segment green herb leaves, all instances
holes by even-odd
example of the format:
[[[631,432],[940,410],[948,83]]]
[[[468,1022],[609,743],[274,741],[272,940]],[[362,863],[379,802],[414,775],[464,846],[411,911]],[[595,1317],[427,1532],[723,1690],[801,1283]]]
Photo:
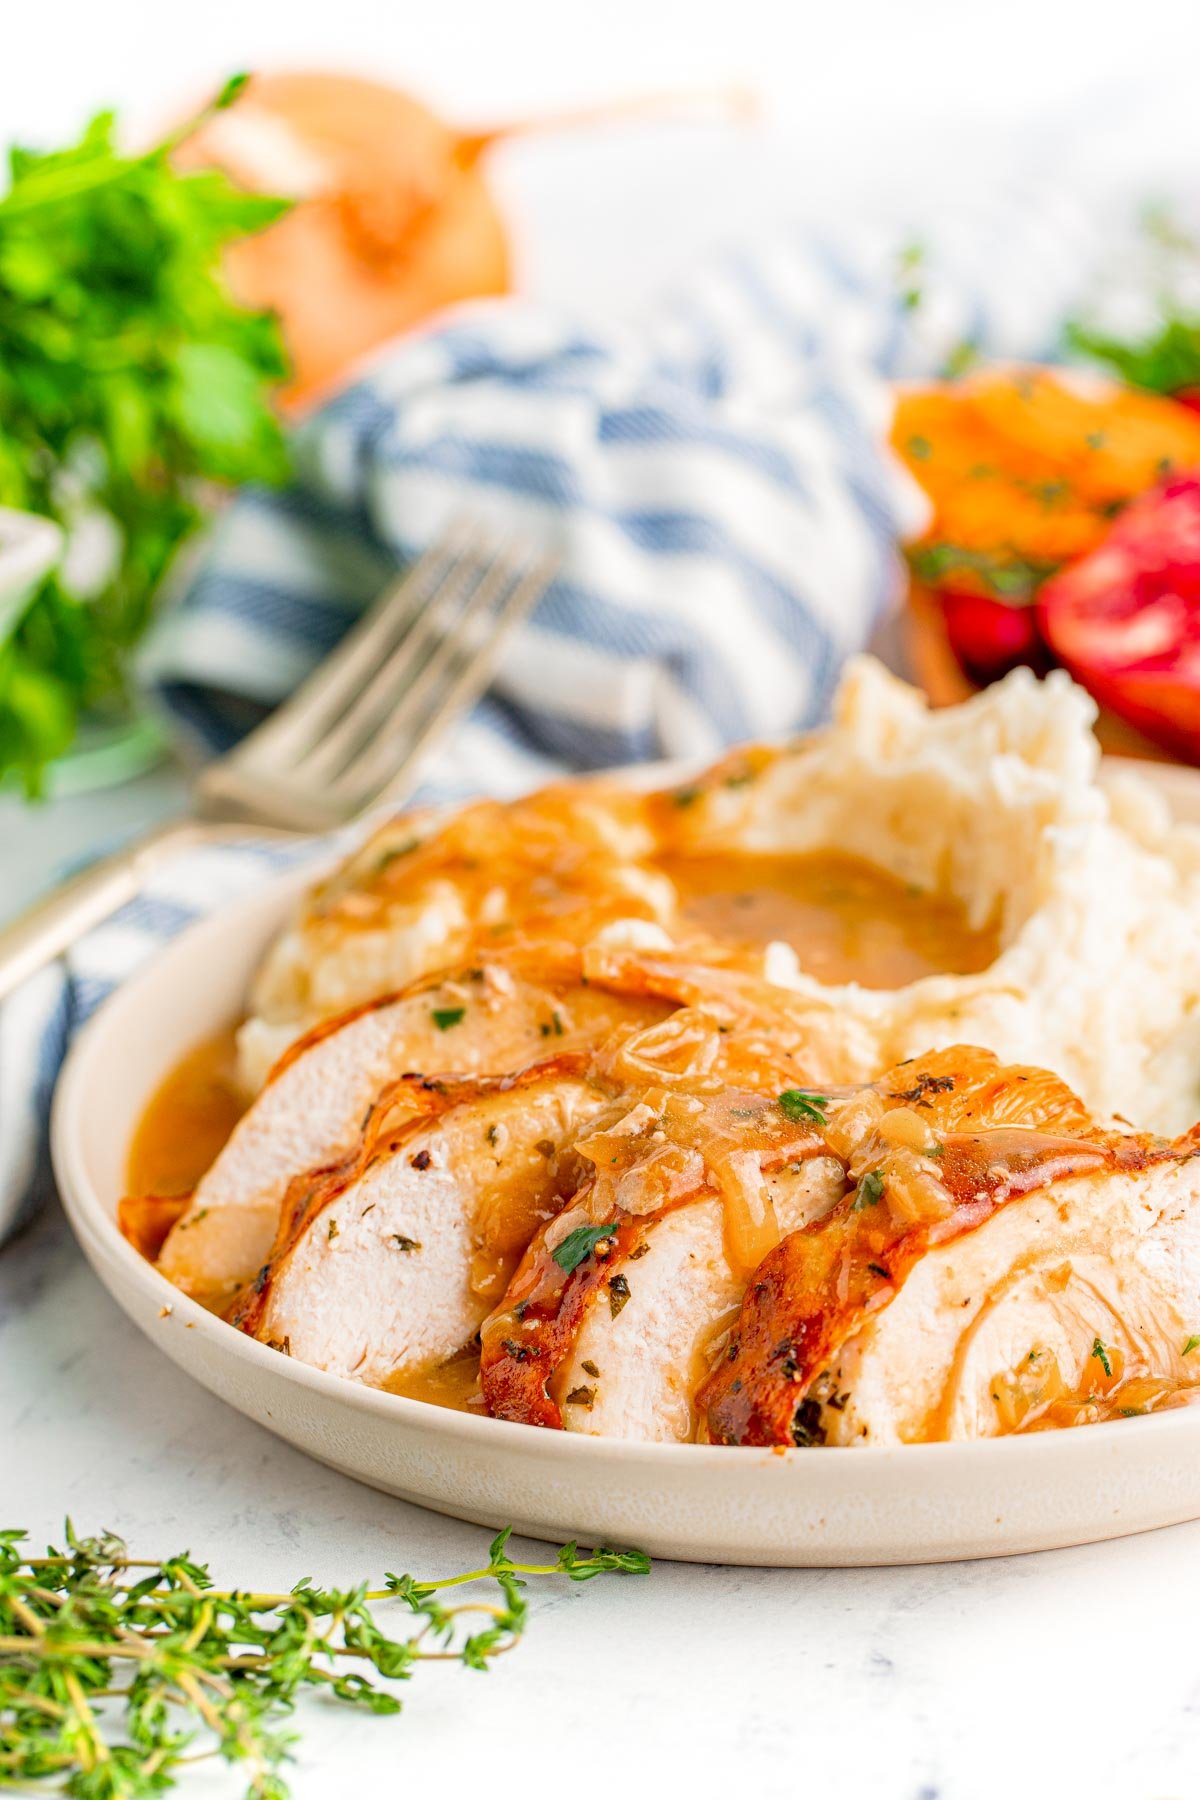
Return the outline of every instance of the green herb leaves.
[[[941,543],[915,547],[909,554],[909,562],[918,579],[933,586],[951,584],[956,576],[967,572],[979,578],[995,598],[1016,606],[1029,604],[1035,591],[1057,568],[1057,563],[1010,557],[1004,558],[948,544]]]
[[[446,1031],[461,1023],[466,1011],[465,1005],[447,1008],[434,1009],[431,1016],[434,1024],[439,1031]]]
[[[880,1171],[871,1171],[862,1177],[850,1209],[856,1212],[878,1203],[882,1197],[884,1190],[884,1178]]]
[[[778,1103],[787,1118],[796,1122],[808,1122],[822,1125],[826,1124],[826,1110],[829,1104],[829,1097],[816,1092],[796,1089],[785,1091],[778,1096]]]
[[[1099,1361],[1106,1377],[1112,1378],[1112,1367],[1107,1347],[1098,1336],[1095,1336],[1090,1354],[1092,1358]]]
[[[44,154],[16,149],[10,154],[10,186],[0,211],[0,504],[53,517],[70,531],[86,521],[90,537],[110,546],[83,578],[71,559],[43,583],[0,645],[0,773],[16,768],[34,792],[44,764],[68,746],[80,708],[116,708],[123,702],[125,659],[151,617],[160,584],[176,552],[202,519],[202,483],[279,482],[288,471],[283,437],[265,393],[287,370],[275,320],[242,310],[230,298],[218,265],[225,243],[265,227],[287,209],[287,202],[239,191],[221,173],[176,171],[169,154],[195,123],[143,155],[129,157],[118,150],[113,115],[101,113],[66,150]],[[230,104],[246,79],[235,76],[207,111]]]
[[[624,1274],[617,1272],[610,1276],[607,1284],[609,1294],[610,1316],[614,1319],[619,1315],[631,1296],[631,1290],[628,1280]]]
[[[1184,1356],[1191,1354],[1197,1347],[1200,1347],[1200,1334],[1194,1334],[1189,1336],[1182,1348],[1181,1354]]]
[[[1067,323],[1064,342],[1070,351],[1099,363],[1131,385],[1148,391],[1170,395],[1200,384],[1200,311],[1180,305],[1168,297],[1163,303],[1161,321],[1145,336],[1123,340],[1078,321]]]
[[[641,1552],[562,1546],[552,1564],[518,1564],[508,1555],[509,1530],[494,1538],[486,1566],[433,1583],[391,1573],[381,1589],[324,1590],[304,1578],[288,1593],[217,1591],[206,1568],[185,1554],[159,1562],[133,1561],[117,1537],[78,1538],[68,1524],[66,1549],[26,1558],[22,1531],[0,1531],[0,1781],[21,1786],[52,1779],[81,1800],[148,1800],[169,1790],[192,1763],[216,1756],[243,1767],[251,1800],[285,1800],[289,1790],[279,1771],[298,1739],[286,1723],[305,1688],[380,1715],[399,1712],[400,1700],[378,1683],[408,1680],[421,1660],[453,1656],[478,1671],[519,1641],[527,1621],[526,1576],[557,1576],[583,1582],[603,1573],[646,1574],[650,1562]],[[421,1621],[412,1635],[390,1636],[375,1615],[376,1602],[403,1604]],[[441,1591],[488,1580],[499,1589],[497,1601],[445,1605]],[[485,1614],[485,1627],[464,1633],[461,1620]]]
[[[570,1274],[593,1252],[598,1244],[614,1236],[618,1228],[615,1222],[598,1226],[583,1226],[575,1228],[559,1243],[552,1253],[553,1259],[564,1272]]]

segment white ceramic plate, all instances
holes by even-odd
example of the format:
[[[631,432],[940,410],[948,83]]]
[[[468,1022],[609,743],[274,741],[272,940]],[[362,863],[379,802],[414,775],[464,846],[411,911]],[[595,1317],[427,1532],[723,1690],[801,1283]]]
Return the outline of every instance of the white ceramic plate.
[[[92,1265],[130,1318],[190,1375],[247,1415],[323,1462],[378,1488],[462,1518],[490,1525],[513,1523],[524,1535],[636,1546],[665,1558],[792,1566],[917,1562],[991,1556],[1086,1543],[1200,1517],[1200,1407],[1074,1430],[970,1444],[782,1451],[630,1443],[542,1430],[464,1415],[367,1389],[286,1358],[230,1328],[178,1293],[123,1240],[115,1224],[127,1146],[150,1093],[180,1054],[239,1015],[252,972],[307,878],[294,873],[185,933],[111,999],[80,1036],[58,1085],[52,1127],[54,1165],[71,1223]],[[1145,764],[1142,771],[1169,796],[1177,815],[1200,821],[1200,774]]]

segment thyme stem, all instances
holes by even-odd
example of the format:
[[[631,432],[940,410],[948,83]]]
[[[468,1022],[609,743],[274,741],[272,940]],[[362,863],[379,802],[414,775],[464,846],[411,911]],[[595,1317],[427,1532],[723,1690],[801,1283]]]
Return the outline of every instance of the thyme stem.
[[[383,1715],[400,1709],[391,1684],[410,1679],[419,1663],[457,1661],[478,1671],[519,1643],[526,1624],[525,1578],[557,1576],[579,1582],[603,1573],[645,1573],[650,1565],[641,1553],[563,1546],[553,1564],[515,1564],[507,1554],[508,1531],[494,1539],[486,1565],[428,1582],[390,1574],[381,1588],[321,1589],[304,1580],[286,1594],[213,1588],[206,1568],[185,1553],[160,1562],[132,1557],[112,1534],[80,1539],[67,1522],[67,1550],[26,1559],[21,1531],[0,1531],[0,1789],[54,1781],[78,1800],[147,1800],[172,1788],[191,1765],[218,1756],[244,1767],[248,1800],[287,1800],[282,1767],[292,1757],[295,1735],[286,1723],[305,1688]],[[389,1604],[405,1608],[414,1622],[409,1634],[387,1632],[373,1609]],[[486,1581],[499,1589],[497,1599],[470,1596],[446,1606],[439,1592]]]

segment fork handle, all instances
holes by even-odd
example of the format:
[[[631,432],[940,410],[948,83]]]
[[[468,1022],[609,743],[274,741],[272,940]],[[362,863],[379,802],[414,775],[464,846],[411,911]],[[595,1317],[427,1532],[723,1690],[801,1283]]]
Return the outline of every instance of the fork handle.
[[[81,936],[138,894],[150,874],[179,850],[220,834],[193,819],[174,820],[81,871],[0,929],[0,1000],[9,994],[62,953]]]

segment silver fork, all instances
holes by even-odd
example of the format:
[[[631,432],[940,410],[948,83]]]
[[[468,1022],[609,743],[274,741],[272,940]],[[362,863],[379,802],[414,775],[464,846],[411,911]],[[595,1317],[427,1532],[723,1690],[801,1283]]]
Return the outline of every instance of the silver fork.
[[[504,635],[534,604],[554,574],[554,559],[540,550],[519,544],[498,547],[474,524],[453,526],[375,605],[295,694],[236,748],[200,771],[192,795],[193,816],[169,824],[89,868],[0,930],[0,999],[139,892],[150,874],[173,855],[194,843],[326,830],[405,797],[420,759],[484,690]]]

